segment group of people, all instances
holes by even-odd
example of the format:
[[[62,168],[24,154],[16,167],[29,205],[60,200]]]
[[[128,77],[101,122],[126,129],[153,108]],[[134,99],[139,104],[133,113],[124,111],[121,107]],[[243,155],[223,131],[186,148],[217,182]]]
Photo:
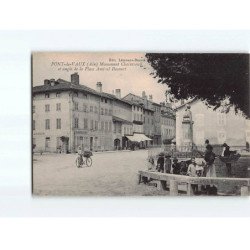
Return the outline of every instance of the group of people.
[[[215,159],[215,154],[213,151],[213,147],[210,145],[209,140],[205,140],[206,148],[204,155],[204,158],[198,158],[192,157],[191,160],[184,161],[180,161],[175,157],[171,161],[171,155],[169,154],[160,153],[156,165],[155,165],[152,156],[149,160],[150,165],[149,166],[149,170],[154,168],[155,166],[155,170],[159,172],[180,175],[187,175],[193,177],[216,177],[216,171],[214,163]],[[198,186],[193,183],[192,187],[194,191],[198,191]],[[204,189],[215,189],[215,187],[208,187],[208,186]]]
[[[179,162],[177,158],[175,156],[172,161],[171,159],[171,155],[169,154],[160,153],[157,160],[156,167],[156,171],[164,173],[180,174],[185,175],[193,176],[197,176],[216,177],[215,164],[214,166],[215,155],[213,151],[213,147],[209,144],[209,140],[205,140],[206,146],[206,150],[204,156],[204,162],[203,159],[192,157],[191,160],[183,161]],[[152,156],[149,160],[150,164],[149,169],[153,169],[154,167],[154,161]]]

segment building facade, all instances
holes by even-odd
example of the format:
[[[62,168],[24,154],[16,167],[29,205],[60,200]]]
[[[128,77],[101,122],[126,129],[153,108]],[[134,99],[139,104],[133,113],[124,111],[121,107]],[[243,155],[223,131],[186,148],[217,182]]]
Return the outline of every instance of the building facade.
[[[162,127],[162,121],[165,121],[162,117],[162,105],[164,104],[159,104],[153,101],[153,96],[151,95],[147,96],[144,90],[141,97],[133,94],[131,93],[125,96],[123,99],[130,101],[137,104],[141,106],[142,113],[138,114],[142,117],[142,121],[143,125],[141,128],[142,129],[141,133],[143,133],[148,137],[152,139],[151,144],[156,145],[161,145],[162,143],[162,129],[164,129],[164,127]],[[170,128],[172,129],[174,135],[174,133],[175,129]],[[173,124],[169,126],[175,126],[175,124]]]
[[[34,151],[41,152],[45,151],[48,152],[75,152],[79,145],[86,150],[100,151],[105,150],[111,150],[122,147],[122,141],[126,135],[132,135],[132,118],[131,113],[132,105],[126,102],[121,100],[114,95],[102,92],[102,84],[98,82],[95,90],[79,84],[79,78],[78,74],[72,74],[70,82],[60,79],[56,81],[53,79],[44,81],[44,85],[33,87],[33,145],[35,145]]]
[[[54,80],[56,79],[45,80],[43,85],[33,87],[33,148],[34,152],[76,152],[79,145],[85,150],[100,151],[122,149],[128,149],[131,145],[133,134],[138,134],[137,139],[146,142],[143,146],[158,145],[162,144],[162,138],[167,138],[174,134],[174,130],[168,131],[173,124],[168,123],[167,113],[161,110],[163,104],[158,104],[152,101],[152,95],[149,101],[144,93],[142,97],[130,94],[121,99],[121,90],[117,89],[111,94],[102,91],[102,82],[97,82],[95,90],[79,83],[79,74],[73,73],[70,82],[62,79]]]

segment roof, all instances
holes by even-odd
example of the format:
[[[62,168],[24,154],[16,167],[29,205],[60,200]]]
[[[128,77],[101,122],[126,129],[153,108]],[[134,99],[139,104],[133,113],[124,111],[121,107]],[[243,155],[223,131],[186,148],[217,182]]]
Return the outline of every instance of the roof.
[[[135,96],[136,97],[143,101],[145,100],[141,97],[137,95],[130,93],[128,94],[124,97],[122,98],[124,98],[129,95]],[[154,105],[160,106],[161,108],[161,105],[152,101],[151,101],[147,99],[147,102],[149,102]],[[135,101],[135,100],[134,99],[134,101]]]
[[[116,116],[111,117],[113,118],[113,121],[116,121],[127,124],[132,124],[132,122],[121,118]]]
[[[62,79],[59,79],[55,82],[57,83],[53,86],[49,85],[42,85],[33,87],[33,93],[37,93],[50,92],[68,90],[83,91],[96,95],[103,96],[103,94],[92,89],[84,85],[73,84],[73,83],[66,81]]]
[[[95,95],[102,97],[106,97],[107,98],[125,103],[129,105],[132,105],[129,101],[117,98],[115,95],[103,92],[99,92],[95,90],[84,85],[78,84],[74,84],[70,82],[66,81],[62,79],[59,79],[55,82],[57,83],[53,86],[49,85],[42,85],[33,87],[32,91],[34,92],[32,93],[40,93],[49,92],[60,91],[69,90],[78,91],[82,91]]]

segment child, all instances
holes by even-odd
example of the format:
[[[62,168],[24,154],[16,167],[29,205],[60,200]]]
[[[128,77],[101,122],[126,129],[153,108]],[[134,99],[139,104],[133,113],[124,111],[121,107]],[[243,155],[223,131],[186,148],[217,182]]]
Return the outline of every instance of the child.
[[[196,177],[197,175],[196,169],[197,171],[196,164],[194,156],[191,160],[191,164],[189,164],[187,174],[188,175],[191,177]],[[198,191],[198,185],[196,184],[191,184],[191,186],[193,190],[194,193]]]
[[[151,155],[148,159],[148,165],[147,163],[148,169],[149,170],[154,170],[154,160],[152,156]]]
[[[83,161],[82,154],[83,156],[83,152],[81,146],[79,146],[77,151],[78,157],[80,161],[80,165],[82,165]]]

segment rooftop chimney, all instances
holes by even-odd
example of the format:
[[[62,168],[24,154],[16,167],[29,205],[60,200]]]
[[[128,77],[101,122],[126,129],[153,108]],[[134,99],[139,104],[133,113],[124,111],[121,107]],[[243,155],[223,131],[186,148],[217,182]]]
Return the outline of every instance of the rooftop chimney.
[[[149,100],[152,101],[153,101],[153,96],[151,95],[149,95]]]
[[[142,93],[142,98],[146,98],[146,94],[144,90]]]
[[[96,86],[96,90],[99,92],[102,92],[102,83],[101,82],[97,82]]]
[[[44,81],[44,85],[50,85],[50,80],[46,79]]]
[[[50,79],[50,85],[53,86],[55,85],[55,79]]]
[[[121,89],[115,89],[115,96],[119,99],[121,99]]]
[[[78,73],[73,73],[75,74],[71,74],[71,83],[79,85],[79,77]]]

